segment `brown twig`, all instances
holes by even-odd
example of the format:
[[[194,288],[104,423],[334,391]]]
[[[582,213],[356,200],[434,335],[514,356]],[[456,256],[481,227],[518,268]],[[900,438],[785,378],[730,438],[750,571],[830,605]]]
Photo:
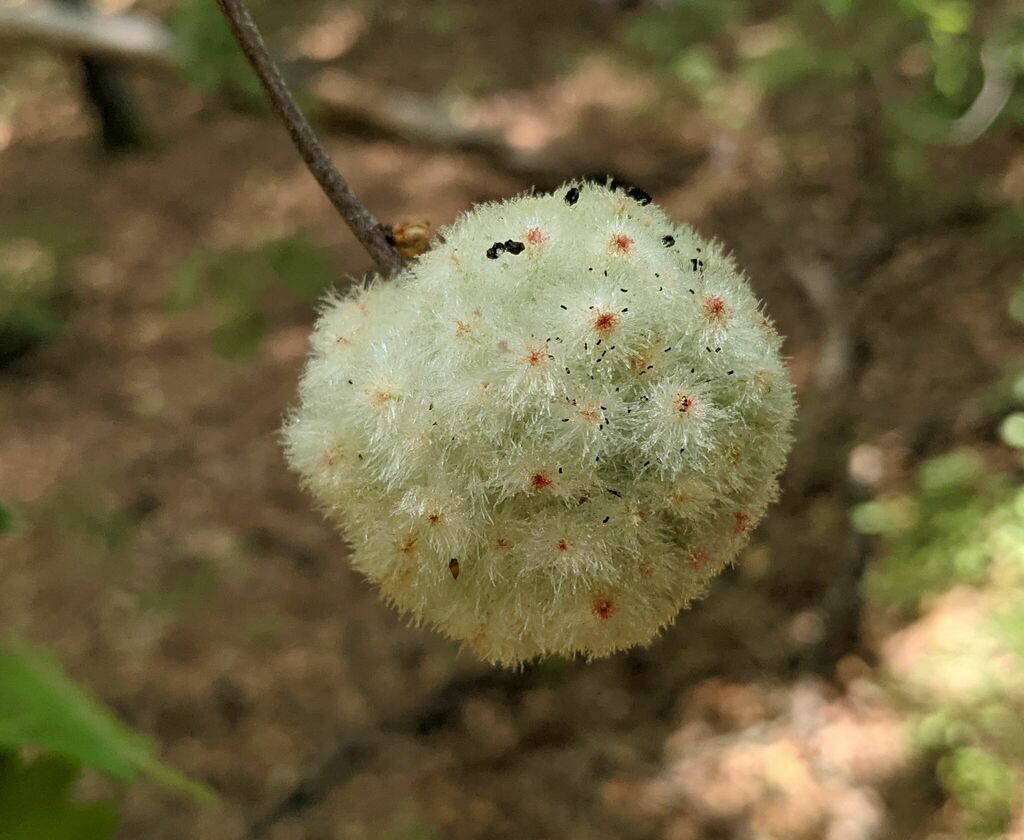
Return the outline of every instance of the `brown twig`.
[[[284,123],[293,143],[326,195],[383,274],[390,275],[400,270],[403,264],[401,256],[387,238],[383,227],[353,192],[330,158],[295,102],[280,71],[270,56],[259,30],[242,0],[216,0],[234,35],[259,79],[275,110]]]

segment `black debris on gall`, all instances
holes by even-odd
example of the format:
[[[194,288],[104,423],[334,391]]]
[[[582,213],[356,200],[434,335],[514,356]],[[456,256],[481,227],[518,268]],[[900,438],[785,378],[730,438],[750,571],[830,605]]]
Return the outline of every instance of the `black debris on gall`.
[[[576,204],[580,196],[580,192],[578,188],[572,186],[566,193],[564,197],[564,201],[571,206]]]
[[[523,242],[512,240],[511,239],[504,242],[504,247],[505,251],[513,255],[518,255],[526,248]]]
[[[642,206],[646,206],[652,202],[652,197],[646,192],[638,187],[631,187],[626,191],[626,195],[636,201]]]
[[[506,249],[505,243],[495,242],[486,252],[487,259],[497,259]]]
[[[665,235],[662,239],[663,244],[667,247],[672,247],[675,243],[675,238],[671,235]]]

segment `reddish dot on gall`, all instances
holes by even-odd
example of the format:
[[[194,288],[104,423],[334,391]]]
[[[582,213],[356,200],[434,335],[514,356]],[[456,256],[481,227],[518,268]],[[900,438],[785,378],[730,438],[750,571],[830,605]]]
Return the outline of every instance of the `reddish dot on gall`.
[[[632,248],[634,241],[631,237],[624,233],[618,233],[613,235],[612,240],[612,246],[619,254],[628,254]]]
[[[533,490],[538,491],[542,491],[548,488],[554,483],[552,478],[545,473],[541,472],[537,472],[530,476],[530,485]]]
[[[599,310],[595,316],[593,322],[593,330],[603,337],[607,337],[613,334],[621,321],[621,317],[618,313],[608,310]]]
[[[395,284],[370,283],[365,319],[351,296],[331,299],[315,329],[315,353],[284,431],[289,460],[326,510],[349,526],[354,564],[402,614],[462,642],[487,663],[514,667],[541,654],[600,656],[646,641],[710,588],[711,580],[741,551],[772,498],[789,439],[793,409],[790,383],[778,336],[769,333],[748,284],[729,258],[684,226],[677,232],[644,193],[590,183],[564,186],[553,196],[524,195],[506,204],[489,204],[463,216],[433,246],[433,255],[410,264]],[[393,515],[366,520],[358,498],[374,498]],[[452,505],[450,491],[471,501]]]
[[[717,295],[707,297],[704,301],[703,307],[705,315],[709,318],[716,319],[723,317],[726,313],[726,303],[722,297]]]
[[[525,358],[528,365],[532,367],[536,367],[544,364],[547,358],[546,352],[542,349],[531,349],[527,354]]]

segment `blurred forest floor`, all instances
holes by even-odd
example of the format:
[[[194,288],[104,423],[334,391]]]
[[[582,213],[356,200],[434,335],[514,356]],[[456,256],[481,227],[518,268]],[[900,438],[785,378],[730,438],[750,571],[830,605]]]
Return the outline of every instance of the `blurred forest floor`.
[[[673,216],[730,245],[784,336],[802,408],[796,448],[777,504],[738,565],[651,647],[595,663],[549,661],[520,674],[496,675],[431,632],[406,627],[347,566],[343,542],[316,513],[284,466],[276,434],[295,391],[317,294],[337,277],[361,276],[369,267],[268,113],[235,107],[245,95],[203,94],[172,74],[130,74],[153,141],[142,153],[104,157],[71,63],[29,47],[0,53],[0,235],[7,259],[43,260],[62,282],[60,334],[0,369],[0,494],[23,523],[0,554],[0,626],[53,648],[71,672],[161,745],[168,762],[210,783],[223,797],[215,808],[186,805],[145,785],[129,792],[121,838],[237,838],[352,732],[351,773],[329,770],[327,787],[273,826],[273,838],[667,838],[916,838],[957,836],[957,814],[927,761],[905,744],[908,711],[888,690],[944,626],[940,615],[903,629],[905,614],[861,607],[856,570],[880,545],[850,528],[851,507],[866,499],[909,491],[923,459],[968,446],[992,469],[1012,467],[988,401],[1021,352],[1020,332],[1006,311],[1024,261],[1024,234],[1006,224],[1024,200],[1024,147],[1020,127],[994,131],[965,148],[928,150],[927,189],[895,180],[884,158],[878,103],[861,87],[765,96],[742,84],[724,86],[714,103],[679,94],[621,47],[621,34],[638,13],[595,1],[395,3],[291,3],[267,11],[274,50],[337,66],[356,76],[451,101],[520,150],[544,149],[564,176],[613,174],[640,183]],[[326,143],[356,191],[381,219],[447,222],[472,203],[511,195],[536,183],[483,158],[334,125]],[[944,603],[961,628],[978,596],[957,590]],[[172,3],[138,4],[164,14]]]

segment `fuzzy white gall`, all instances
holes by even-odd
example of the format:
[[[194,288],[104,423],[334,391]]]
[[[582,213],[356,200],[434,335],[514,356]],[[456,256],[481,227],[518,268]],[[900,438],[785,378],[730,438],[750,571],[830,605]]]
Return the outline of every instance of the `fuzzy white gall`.
[[[327,301],[312,337],[312,352],[284,436],[289,462],[353,546],[352,562],[402,611],[465,643],[484,659],[511,665],[545,654],[600,656],[647,641],[708,588],[710,580],[733,560],[778,490],[776,480],[790,446],[794,401],[777,334],[730,257],[685,226],[675,225],[641,192],[577,183],[551,195],[529,195],[475,208],[442,232],[437,245],[394,278]]]

